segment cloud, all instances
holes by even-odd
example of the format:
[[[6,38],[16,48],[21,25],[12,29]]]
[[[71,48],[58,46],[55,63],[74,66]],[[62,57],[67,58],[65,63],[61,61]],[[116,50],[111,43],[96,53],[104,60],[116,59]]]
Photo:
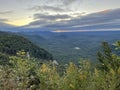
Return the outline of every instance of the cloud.
[[[47,21],[50,20],[54,21],[55,20],[62,19],[60,20],[64,19],[68,19],[72,17],[66,14],[60,15],[61,14],[51,15],[47,14],[43,14],[37,13],[39,14],[34,14],[34,19],[47,20]]]
[[[4,19],[0,18],[0,22],[4,22],[9,20],[8,19]]]
[[[84,15],[85,16],[78,15],[77,17],[73,17],[68,15],[49,15],[35,14],[34,17],[35,21],[31,22],[28,26],[30,26],[33,25],[31,26],[37,25],[38,27],[41,26],[41,25],[43,21],[44,25],[43,27],[55,29],[72,30],[87,29],[98,29],[103,28],[101,29],[108,28],[120,28],[120,8],[116,9],[111,9],[98,12],[90,14]],[[59,21],[56,20],[59,19],[63,19]],[[67,19],[69,20],[64,20]],[[40,21],[43,20],[42,22]]]
[[[82,2],[84,0],[61,0],[64,5],[68,5],[72,4],[76,2]]]
[[[39,0],[41,2],[41,4],[51,4],[51,3],[54,4],[54,3],[58,5],[64,4],[63,5],[69,5],[75,3],[75,2],[82,2],[83,0],[52,0],[52,1],[51,0]],[[19,0],[23,2],[29,2],[30,0]],[[32,1],[32,0],[31,0]]]
[[[100,25],[98,26],[102,25],[107,24],[107,26],[114,23],[117,24],[119,24],[120,22],[120,9],[115,9],[111,10],[108,10],[108,12],[100,12],[102,11],[99,12],[86,15],[87,16],[77,17],[77,18],[66,21],[61,22],[57,23],[47,26],[47,27],[51,27],[52,29],[52,27],[57,28],[63,28],[63,27],[67,29],[68,27],[68,29],[72,28],[76,29],[75,28],[77,29],[90,26],[95,26]]]
[[[5,22],[10,20],[6,19],[0,18],[0,31],[13,31],[13,32],[17,30],[19,28],[13,25],[8,24]]]
[[[0,15],[10,14],[14,12],[12,11],[2,11],[1,13],[0,11]]]
[[[41,3],[38,5],[34,6],[30,8],[27,8],[27,10],[40,11],[42,11],[42,13],[45,12],[51,12],[49,11],[54,12],[72,12],[73,10],[73,8],[77,9],[75,8],[76,6],[75,5],[79,5],[78,4],[80,5],[83,0],[51,0],[53,1],[49,0],[40,0]],[[71,7],[71,5],[75,4],[73,5],[75,6],[71,9],[70,5]]]
[[[0,31],[14,31],[18,29],[18,27],[8,24],[7,24],[4,22],[0,21]]]
[[[12,25],[5,23],[10,20],[5,18],[0,18],[0,30],[3,30],[7,28],[10,28],[17,27]]]
[[[25,25],[24,27],[34,28],[41,27],[45,27],[51,23],[52,24],[51,22],[43,20],[37,20],[35,21],[28,24],[30,25]]]
[[[64,21],[64,20],[72,18],[72,17],[66,14],[61,15],[59,14],[54,15],[44,14],[36,13],[38,14],[34,14],[34,20],[36,21],[30,22],[32,23],[28,23],[30,24],[25,26],[28,27],[45,27],[52,24],[62,21]]]
[[[58,12],[64,12],[71,11],[67,9],[67,10],[59,7],[53,6],[44,5],[42,6],[35,6],[31,8],[28,8],[28,10],[38,11],[42,11],[47,12],[47,11]]]

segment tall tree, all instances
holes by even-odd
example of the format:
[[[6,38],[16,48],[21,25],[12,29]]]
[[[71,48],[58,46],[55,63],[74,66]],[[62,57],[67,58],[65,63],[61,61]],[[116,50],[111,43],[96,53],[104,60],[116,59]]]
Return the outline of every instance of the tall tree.
[[[120,57],[116,54],[113,53],[109,44],[107,43],[109,42],[103,42],[102,45],[102,49],[103,47],[102,52],[99,52],[97,53],[98,59],[100,63],[100,64],[99,68],[105,71],[109,71],[111,69],[116,70],[114,71],[118,70],[118,69],[120,65]]]

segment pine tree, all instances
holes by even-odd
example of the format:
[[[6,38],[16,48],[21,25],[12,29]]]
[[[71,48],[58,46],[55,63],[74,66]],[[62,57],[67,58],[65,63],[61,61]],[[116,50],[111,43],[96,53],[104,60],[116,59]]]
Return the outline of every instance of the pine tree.
[[[107,71],[112,67],[110,67],[112,63],[113,59],[112,56],[112,52],[110,47],[108,43],[107,42],[103,42],[102,45],[102,49],[103,47],[102,52],[99,52],[97,53],[98,59],[100,63],[100,68],[103,70]]]
[[[99,52],[97,53],[98,59],[100,63],[100,67],[99,67],[101,70],[108,71],[111,69],[115,70],[116,71],[117,71],[120,65],[120,57],[116,54],[113,53],[108,43],[109,42],[103,42],[102,44],[102,48],[103,48],[102,52]]]

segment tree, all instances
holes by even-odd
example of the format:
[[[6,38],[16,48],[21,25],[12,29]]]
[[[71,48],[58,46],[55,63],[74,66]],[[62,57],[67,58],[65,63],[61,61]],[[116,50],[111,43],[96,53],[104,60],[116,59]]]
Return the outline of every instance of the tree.
[[[108,71],[111,69],[115,70],[116,71],[117,71],[120,65],[120,57],[116,54],[113,53],[111,48],[109,44],[107,43],[109,42],[103,42],[102,45],[102,49],[103,47],[102,52],[99,52],[97,53],[98,59],[100,63],[99,67],[101,70]]]

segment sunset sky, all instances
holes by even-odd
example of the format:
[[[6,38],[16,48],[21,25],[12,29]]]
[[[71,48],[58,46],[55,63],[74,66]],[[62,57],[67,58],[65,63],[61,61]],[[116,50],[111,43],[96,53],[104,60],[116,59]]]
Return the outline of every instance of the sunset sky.
[[[28,28],[47,28],[58,29],[63,30],[61,29],[74,30],[74,29],[76,30],[80,28],[82,29],[95,27],[102,27],[104,24],[105,28],[109,26],[110,26],[113,28],[114,26],[115,28],[118,27],[120,24],[120,0],[0,0],[0,26],[12,25],[13,26],[20,26]]]

